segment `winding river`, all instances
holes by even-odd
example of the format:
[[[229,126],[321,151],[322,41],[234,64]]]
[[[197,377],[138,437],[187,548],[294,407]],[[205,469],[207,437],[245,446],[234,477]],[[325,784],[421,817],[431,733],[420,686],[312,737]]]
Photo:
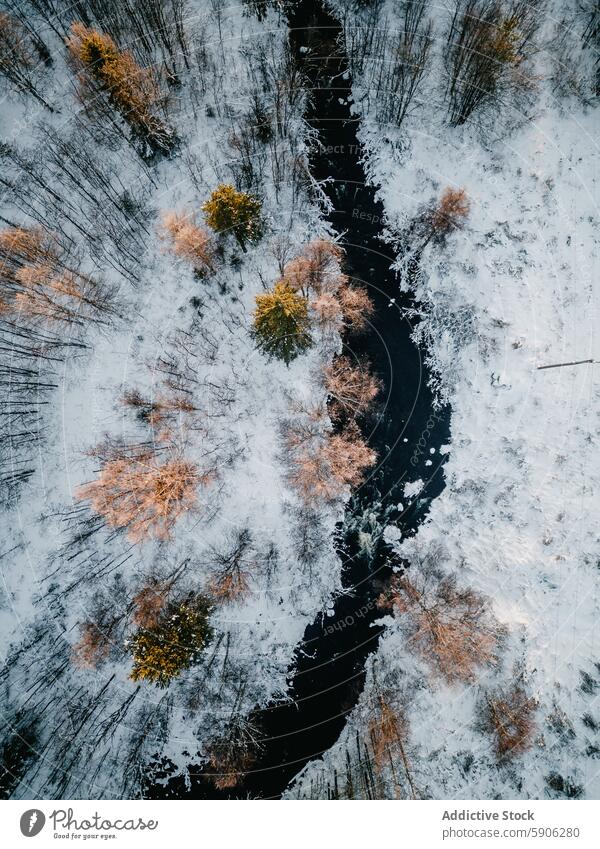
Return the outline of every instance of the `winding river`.
[[[328,219],[338,233],[342,233],[345,252],[344,272],[353,280],[367,288],[376,308],[368,332],[344,339],[348,356],[368,359],[384,388],[372,419],[363,424],[363,433],[379,456],[379,464],[348,505],[343,529],[339,530],[337,546],[343,565],[343,591],[328,614],[321,614],[307,628],[289,669],[289,703],[268,706],[253,717],[266,733],[259,760],[234,789],[218,791],[204,769],[192,770],[190,787],[180,777],[147,789],[146,798],[278,798],[303,767],[335,744],[364,686],[366,659],[376,649],[382,628],[373,624],[381,615],[375,603],[384,582],[391,575],[390,550],[377,531],[386,520],[397,524],[404,537],[415,532],[431,501],[444,488],[443,459],[438,450],[449,438],[449,410],[435,410],[423,354],[410,337],[414,328],[404,311],[416,305],[410,295],[399,293],[397,279],[389,267],[395,258],[379,237],[384,211],[374,189],[367,184],[357,134],[357,120],[351,110],[351,83],[346,57],[339,45],[340,23],[316,0],[301,0],[289,13],[291,43],[314,94],[306,118],[317,131],[321,145],[313,154],[310,165],[315,180],[329,179],[324,188],[333,206]],[[425,485],[419,497],[404,505],[403,485],[421,478]],[[371,533],[370,544],[365,546],[365,532]]]

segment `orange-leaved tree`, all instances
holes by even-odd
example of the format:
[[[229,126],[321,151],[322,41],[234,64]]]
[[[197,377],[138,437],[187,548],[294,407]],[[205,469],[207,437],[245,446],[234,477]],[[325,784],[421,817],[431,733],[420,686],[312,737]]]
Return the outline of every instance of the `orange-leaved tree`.
[[[194,215],[172,211],[164,212],[162,217],[163,235],[170,243],[169,248],[174,254],[191,263],[198,275],[204,276],[214,270],[215,252],[211,237],[207,230],[198,225]]]
[[[68,323],[102,322],[101,314],[113,312],[112,304],[113,294],[109,288],[93,280],[72,265],[53,234],[39,228],[11,227],[0,231],[0,301],[4,310],[26,318]]]
[[[364,329],[373,311],[373,304],[364,287],[349,285],[347,276],[342,273],[340,265],[343,255],[341,248],[335,243],[325,239],[316,239],[307,244],[299,255],[285,264],[283,271],[283,281],[307,298],[311,314],[316,324],[324,331],[341,332],[344,328],[356,332]]]
[[[366,361],[359,361],[355,366],[347,356],[339,356],[329,365],[324,367],[324,379],[325,387],[332,401],[332,412],[335,418],[342,416],[352,418],[364,414],[369,408],[381,389],[381,382],[373,376]]]
[[[137,592],[132,601],[133,607],[133,621],[135,625],[145,628],[151,628],[157,625],[166,606],[167,600],[171,585],[157,580],[151,580]]]
[[[307,298],[312,295],[318,295],[324,292],[335,292],[339,286],[347,278],[340,272],[341,249],[333,242],[323,239],[317,239],[307,244],[299,255],[288,263],[284,268],[283,279],[295,290],[299,291]]]
[[[390,767],[397,795],[405,796],[395,764],[398,758],[402,763],[408,786],[408,792],[413,799],[418,797],[413,779],[411,766],[408,755],[409,728],[406,693],[403,689],[398,693],[390,691],[381,692],[378,687],[371,704],[368,727],[369,736],[373,750],[374,762],[377,772],[380,776],[388,766]]]
[[[155,113],[162,96],[156,77],[150,68],[141,68],[129,52],[119,49],[111,36],[77,22],[72,24],[70,37],[66,40],[71,59],[78,73],[81,97],[93,104],[100,90],[106,94],[110,103],[122,116],[138,137],[148,144],[152,152],[170,153],[178,142],[174,132]]]
[[[464,226],[470,210],[470,203],[464,189],[455,189],[448,187],[444,191],[437,202],[431,209],[427,215],[430,231],[427,241],[432,238],[443,239],[450,233]]]
[[[432,666],[434,670],[449,682],[474,680],[476,667],[495,661],[498,643],[498,630],[487,609],[485,599],[470,588],[459,588],[456,577],[440,575],[431,569],[425,569],[413,576],[410,572],[393,577],[388,591],[379,598],[379,605],[385,609],[392,609],[406,628],[408,643]]]
[[[108,657],[111,645],[110,634],[96,623],[92,621],[87,621],[80,625],[81,636],[77,643],[73,646],[72,653],[72,661],[75,666],[84,669],[95,669]]]
[[[348,487],[357,487],[363,482],[365,473],[376,461],[376,453],[368,447],[355,423],[349,423],[340,432],[324,434],[315,428],[312,435],[300,436],[293,431],[298,430],[298,425],[293,425],[288,429],[287,442],[291,462],[290,481],[305,503],[309,505],[333,501],[342,496]]]
[[[103,516],[108,525],[118,528],[126,528],[130,539],[137,542],[149,538],[168,539],[175,523],[181,516],[197,507],[198,498],[197,491],[200,486],[210,484],[214,478],[213,471],[203,472],[194,464],[175,454],[163,462],[160,454],[147,449],[133,450],[118,447],[104,456],[99,478],[80,487],[76,494],[79,499],[89,501],[94,511]]]

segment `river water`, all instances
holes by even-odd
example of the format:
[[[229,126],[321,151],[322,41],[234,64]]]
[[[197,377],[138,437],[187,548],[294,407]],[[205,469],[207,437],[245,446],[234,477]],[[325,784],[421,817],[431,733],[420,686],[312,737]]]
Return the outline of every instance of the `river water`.
[[[376,308],[368,332],[343,340],[349,357],[367,357],[384,387],[372,418],[363,424],[363,433],[378,454],[378,465],[347,506],[345,524],[338,532],[337,549],[343,564],[342,581],[345,592],[336,599],[333,610],[309,624],[289,668],[289,704],[268,706],[253,717],[265,734],[258,761],[233,789],[218,791],[204,769],[191,767],[191,786],[180,777],[146,789],[146,798],[278,798],[304,766],[334,745],[364,686],[366,658],[376,649],[382,627],[373,624],[381,615],[376,606],[377,596],[391,573],[390,550],[376,530],[385,520],[396,524],[404,536],[414,533],[432,501],[444,488],[443,459],[438,450],[449,438],[449,409],[435,410],[423,353],[410,337],[414,328],[404,311],[416,306],[410,294],[400,294],[397,278],[389,268],[395,257],[380,239],[384,211],[372,187],[367,185],[357,135],[357,120],[351,110],[351,82],[344,51],[339,45],[340,23],[315,0],[301,0],[288,15],[291,43],[313,92],[307,118],[318,133],[320,144],[311,157],[310,168],[316,180],[330,179],[324,188],[334,208],[328,218],[338,233],[343,233],[344,271],[354,282],[367,288]],[[405,483],[421,478],[425,485],[419,497],[406,506],[403,491]]]

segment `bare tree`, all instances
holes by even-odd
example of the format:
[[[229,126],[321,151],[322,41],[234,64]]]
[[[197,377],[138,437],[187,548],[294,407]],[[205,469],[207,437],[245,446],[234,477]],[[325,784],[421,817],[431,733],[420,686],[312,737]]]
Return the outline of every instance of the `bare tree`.
[[[400,127],[408,116],[420,105],[418,93],[426,73],[433,40],[433,26],[427,15],[427,0],[400,0],[396,3],[395,28],[391,30],[389,18],[381,17],[380,2],[373,3],[344,19],[344,37],[351,70],[356,82],[365,90],[360,99],[366,99],[380,124],[390,124]]]
[[[531,42],[537,27],[537,12],[536,3],[528,3],[523,0],[512,0],[508,3],[498,0],[457,0],[448,36],[446,59],[448,79],[447,94],[449,103],[448,110],[450,122],[453,126],[464,124],[472,114],[487,104],[500,104],[508,90],[525,89],[531,84],[523,66],[532,48]]]
[[[554,62],[554,71],[552,75],[553,91],[560,95],[574,95],[586,104],[592,105],[600,92],[600,3],[596,0],[579,0],[574,8],[569,4],[565,11],[564,17],[557,22],[554,37],[548,42],[548,51]]]
[[[584,46],[592,45],[597,46],[600,35],[600,5],[597,0],[584,0],[579,5],[585,20],[586,24],[583,34],[583,38]]]
[[[582,38],[584,48],[593,51],[594,56],[595,78],[595,92],[596,97],[600,91],[600,2],[597,0],[584,0],[583,7],[583,12],[586,18],[586,23]]]
[[[498,637],[498,631],[488,613],[485,600],[472,589],[459,587],[455,576],[444,576],[429,567],[414,576],[408,573],[393,577],[388,591],[380,597],[379,604],[383,609],[392,609],[406,626],[410,645],[432,666],[434,670],[449,682],[474,680],[476,666],[493,662],[496,656]]]
[[[386,37],[389,29],[389,23],[388,19],[381,20],[382,0],[374,0],[374,2],[351,6],[344,10],[343,19],[345,49],[352,74],[355,79],[364,75],[369,82],[373,75],[373,64],[383,57],[380,48],[382,38]]]
[[[292,537],[294,544],[294,551],[301,565],[308,568],[309,580],[312,579],[313,568],[329,542],[329,537],[320,511],[309,506],[302,506],[292,511],[293,520]]]
[[[432,33],[433,25],[427,18],[427,0],[409,0],[401,4],[400,28],[397,35],[384,37],[382,45],[375,44],[374,49],[378,65],[374,70],[374,82],[370,84],[375,88],[378,120],[385,124],[392,124],[400,127],[418,104],[417,95],[426,71],[433,40]],[[377,55],[382,47],[382,54]]]
[[[340,356],[335,359],[333,363],[324,367],[324,377],[325,387],[332,401],[331,408],[335,419],[347,417],[352,418],[362,415],[368,410],[381,389],[381,382],[370,373],[369,364],[365,361],[359,362],[355,366],[347,356]]]
[[[55,34],[62,39],[67,35],[72,23],[80,21],[87,25],[109,33],[118,43],[130,46],[139,62],[148,66],[160,63],[175,80],[182,66],[189,67],[189,48],[185,25],[189,12],[186,0],[75,0],[67,5],[56,0],[29,0],[29,4]]]
[[[10,15],[14,18],[18,20],[21,26],[27,33],[35,47],[39,58],[43,61],[46,66],[50,67],[53,63],[52,57],[48,46],[41,36],[39,30],[40,30],[39,21],[36,16],[31,13],[33,8],[31,3],[25,4],[19,0],[4,0],[4,5]]]
[[[248,14],[254,14],[260,22],[265,18],[270,8],[278,7],[279,3],[279,0],[242,0],[244,6]]]
[[[225,732],[220,738],[209,745],[206,752],[212,771],[209,775],[218,789],[225,789],[235,787],[256,762],[261,746],[262,731],[252,718],[235,711],[228,723]]]
[[[76,130],[68,137],[43,124],[39,129],[39,147],[32,152],[21,152],[6,144],[0,152],[19,176],[10,185],[12,201],[20,211],[46,230],[58,233],[64,250],[74,253],[78,245],[83,244],[94,258],[109,265],[131,282],[138,283],[140,261],[145,251],[146,237],[152,232],[146,221],[150,214],[145,202],[149,194],[148,181],[132,176],[128,189],[121,181],[113,157],[106,151],[100,156],[88,122],[76,122]],[[140,162],[137,156],[128,162],[134,176]]]
[[[0,74],[12,83],[18,91],[22,91],[30,94],[50,112],[54,111],[39,91],[38,84],[39,71],[42,58],[39,51],[38,43],[32,39],[30,34],[18,19],[0,11]]]
[[[102,315],[111,315],[113,294],[111,289],[96,282],[73,267],[54,234],[45,232],[40,228],[13,228],[0,231],[0,303],[4,312],[33,320],[38,319],[50,322],[62,322],[71,324],[106,323]]]
[[[244,528],[234,533],[229,543],[220,548],[212,547],[209,551],[209,560],[208,564],[212,574],[209,584],[210,595],[218,601],[229,602],[243,598],[249,591],[249,580],[252,568],[255,562],[255,555],[252,549],[252,536],[249,528]]]
[[[487,726],[493,735],[497,755],[499,759],[508,759],[521,753],[531,746],[535,727],[534,715],[537,709],[537,704],[535,700],[527,695],[522,686],[514,682],[507,690],[486,695],[484,709]]]
[[[29,479],[36,469],[35,457],[39,452],[45,433],[43,414],[44,407],[49,403],[47,396],[59,385],[55,370],[68,352],[85,348],[84,343],[68,338],[56,328],[49,330],[15,321],[10,316],[10,310],[0,311],[0,381],[5,389],[0,402],[0,500],[8,505],[17,497],[21,484]]]
[[[291,459],[290,482],[297,491],[306,505],[315,505],[321,502],[331,502],[342,496],[348,487],[355,488],[363,482],[366,470],[376,462],[376,453],[368,447],[355,424],[349,423],[342,431],[325,435],[321,432],[311,438],[304,437],[292,428],[288,430],[287,441]]]
[[[267,149],[271,176],[277,199],[284,187],[288,193],[285,200],[291,215],[301,200],[308,180],[305,144],[307,131],[298,121],[306,95],[306,85],[296,57],[288,44],[283,44],[271,35],[258,39],[254,35],[242,45],[242,52],[245,57],[250,84],[247,96],[249,108],[245,120],[246,126],[251,132],[247,133],[245,157],[246,177],[257,180],[265,167],[263,145]],[[255,164],[247,160],[250,145],[254,151]],[[254,174],[247,171],[249,164]]]

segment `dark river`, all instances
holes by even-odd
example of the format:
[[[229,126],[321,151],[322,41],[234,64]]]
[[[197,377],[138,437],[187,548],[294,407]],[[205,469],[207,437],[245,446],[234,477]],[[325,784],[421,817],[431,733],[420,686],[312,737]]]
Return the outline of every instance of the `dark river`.
[[[337,549],[343,564],[342,581],[347,593],[337,598],[331,616],[320,615],[307,628],[290,664],[289,691],[290,703],[266,707],[253,715],[266,734],[258,761],[234,788],[218,792],[203,767],[191,768],[191,787],[186,787],[183,778],[171,778],[166,785],[146,787],[146,798],[278,798],[304,766],[334,745],[364,686],[366,658],[376,650],[382,628],[372,625],[382,615],[374,603],[391,571],[389,548],[376,533],[368,554],[360,547],[357,524],[365,513],[375,513],[398,525],[404,537],[413,533],[444,485],[443,458],[437,449],[449,440],[449,409],[435,410],[422,350],[410,338],[414,327],[403,311],[416,305],[409,294],[400,294],[396,277],[389,267],[395,258],[379,237],[384,210],[366,181],[357,135],[357,120],[351,113],[351,81],[344,52],[337,44],[341,24],[313,0],[301,0],[288,14],[291,42],[314,94],[306,118],[317,131],[322,146],[311,155],[311,170],[316,180],[332,179],[324,188],[334,207],[328,218],[338,233],[344,233],[345,274],[367,289],[376,307],[369,331],[344,338],[347,355],[367,358],[384,387],[371,419],[363,423],[363,433],[379,456],[379,463],[348,505],[345,526],[355,528],[338,534]],[[408,506],[403,495],[404,484],[420,478],[426,483],[422,494]]]

